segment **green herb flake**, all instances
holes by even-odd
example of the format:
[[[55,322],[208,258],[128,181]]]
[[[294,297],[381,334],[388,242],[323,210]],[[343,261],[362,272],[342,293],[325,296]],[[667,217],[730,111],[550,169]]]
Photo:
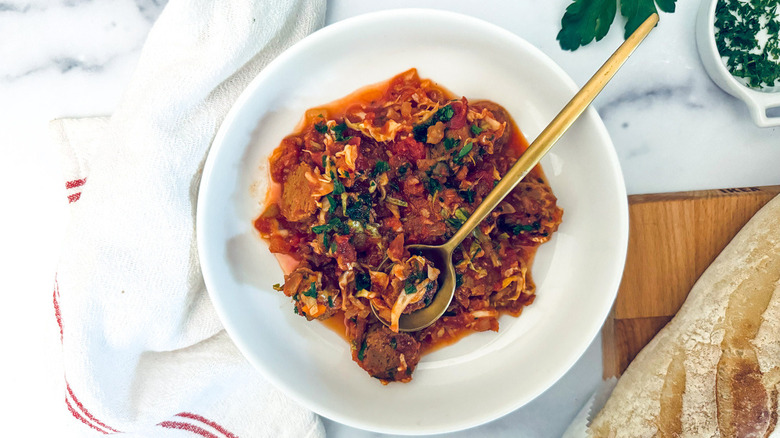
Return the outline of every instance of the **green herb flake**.
[[[274,290],[278,291],[282,291],[283,289],[282,285],[278,283],[277,283],[272,286]]]
[[[334,308],[334,304],[332,296],[329,295],[327,298],[328,298],[328,306],[332,308],[333,306]]]
[[[316,283],[312,282],[309,289],[305,292],[303,292],[303,295],[309,297],[316,298],[317,296]]]
[[[468,189],[464,191],[459,191],[459,195],[470,204],[473,204],[475,197],[475,191],[471,189]]]
[[[407,282],[407,283],[404,288],[405,293],[407,294],[411,294],[415,292],[417,290],[416,289],[415,285],[411,282]]]
[[[365,352],[367,345],[367,344],[364,340],[363,343],[362,342],[361,347],[357,355],[358,359],[358,360],[362,362],[364,360]]]
[[[402,176],[407,172],[409,166],[406,164],[404,164],[397,169],[397,173]]]
[[[436,179],[431,177],[428,181],[428,189],[429,193],[434,194],[442,190],[442,186],[440,182]]]
[[[380,174],[386,172],[390,170],[390,166],[386,161],[382,161],[380,160],[375,164],[374,168],[371,173],[371,178],[375,177]]]
[[[312,227],[312,231],[316,234],[321,234],[331,229],[330,225],[326,223],[326,224],[321,225]]]
[[[455,113],[455,112],[451,105],[447,105],[439,109],[436,113],[434,117],[437,121],[432,124],[434,124],[439,121],[444,122],[451,120]]]
[[[464,145],[460,150],[456,156],[454,160],[456,163],[460,163],[465,156],[473,149],[473,142],[469,142]]]
[[[336,208],[338,204],[333,195],[327,195],[326,198],[328,202],[329,206],[329,208],[328,213],[333,214],[336,210]]]
[[[333,192],[334,195],[338,196],[345,192],[345,188],[343,184],[338,179],[334,179],[333,181],[334,185]]]
[[[328,128],[326,124],[324,122],[320,122],[316,124],[315,123],[314,127],[316,131],[322,134],[326,134],[328,132]]]
[[[446,150],[450,150],[458,145],[460,141],[459,139],[451,138],[445,138],[443,142],[443,144]]]
[[[390,343],[389,341],[390,346],[393,350],[397,349],[397,341],[395,337],[393,337],[392,339],[391,337]]]
[[[337,141],[341,142],[349,140],[352,137],[346,137],[343,135],[345,130],[347,129],[347,127],[346,123],[340,123],[342,124],[335,125],[332,129],[332,130],[334,134],[334,139]]]
[[[478,135],[484,130],[480,128],[480,127],[475,124],[473,125],[472,125],[470,129],[473,135]]]
[[[358,272],[355,277],[355,287],[356,291],[367,290],[371,290],[371,284],[370,275],[366,273]]]

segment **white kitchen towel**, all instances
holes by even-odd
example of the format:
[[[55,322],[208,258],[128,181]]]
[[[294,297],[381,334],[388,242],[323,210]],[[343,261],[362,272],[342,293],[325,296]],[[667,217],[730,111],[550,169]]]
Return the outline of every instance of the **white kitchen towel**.
[[[261,378],[226,336],[206,293],[197,258],[194,220],[200,175],[209,145],[229,108],[246,86],[276,55],[323,24],[326,0],[170,0],[149,34],[135,72],[114,114],[107,118],[63,119],[50,123],[55,140],[63,147],[67,195],[71,206],[71,219],[55,281],[54,308],[61,335],[66,386],[65,403],[74,417],[95,431],[140,436],[267,437],[303,437],[324,435],[319,417],[290,401]]]

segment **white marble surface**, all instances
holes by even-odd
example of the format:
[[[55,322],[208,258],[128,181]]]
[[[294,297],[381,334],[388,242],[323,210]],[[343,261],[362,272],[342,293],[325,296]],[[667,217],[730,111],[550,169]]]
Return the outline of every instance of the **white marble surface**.
[[[52,308],[53,275],[64,227],[66,201],[57,152],[47,140],[46,122],[54,117],[110,114],[129,79],[146,35],[167,0],[0,0],[0,181],[3,191],[0,219],[0,276],[5,281],[0,312],[1,346],[6,358],[2,380],[4,413],[4,432],[17,431],[9,436],[87,435],[90,431],[71,417],[63,403],[64,387],[59,361],[59,338]],[[594,104],[606,124],[619,155],[629,194],[715,188],[780,184],[780,129],[754,127],[743,104],[721,91],[707,77],[699,61],[693,37],[697,1],[678,1],[678,12],[661,16],[661,23]],[[366,12],[393,7],[431,7],[457,11],[484,19],[520,35],[544,51],[581,85],[620,42],[622,31],[615,26],[604,40],[573,53],[560,51],[555,40],[561,15],[570,0],[494,0],[489,2],[413,0],[379,2],[360,0],[329,0],[327,18],[328,24]],[[601,349],[597,339],[571,371],[557,384],[531,404],[497,421],[453,436],[519,436],[538,437],[559,436],[600,380]],[[382,436],[353,429],[325,420],[329,437]]]

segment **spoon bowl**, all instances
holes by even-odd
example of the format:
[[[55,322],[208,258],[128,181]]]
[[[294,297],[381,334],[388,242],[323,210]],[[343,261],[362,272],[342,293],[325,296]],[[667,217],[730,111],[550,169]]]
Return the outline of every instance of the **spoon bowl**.
[[[438,289],[432,300],[426,307],[410,313],[401,315],[399,319],[399,331],[416,331],[428,327],[442,316],[448,307],[454,295],[456,288],[456,275],[452,261],[452,248],[446,245],[408,245],[407,248],[412,255],[419,255],[431,261],[440,272],[437,279]],[[388,324],[386,320],[380,317],[372,305],[372,311],[383,323]]]

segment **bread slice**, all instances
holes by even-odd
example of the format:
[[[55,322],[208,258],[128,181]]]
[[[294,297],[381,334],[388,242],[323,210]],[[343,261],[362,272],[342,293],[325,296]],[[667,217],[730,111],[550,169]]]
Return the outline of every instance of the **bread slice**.
[[[748,222],[697,281],[679,312],[637,356],[620,379],[613,393],[587,430],[590,437],[767,437],[774,431],[778,420],[778,392],[780,380],[780,196],[773,199]]]

